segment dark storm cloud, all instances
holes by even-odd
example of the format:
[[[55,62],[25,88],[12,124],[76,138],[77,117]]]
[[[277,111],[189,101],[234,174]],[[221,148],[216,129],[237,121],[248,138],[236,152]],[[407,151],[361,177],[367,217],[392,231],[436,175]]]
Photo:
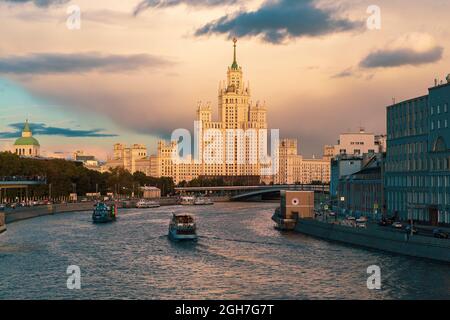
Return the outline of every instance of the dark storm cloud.
[[[102,133],[103,129],[79,130],[75,130],[67,128],[63,128],[48,126],[42,123],[30,123],[30,127],[34,135],[38,135],[43,136],[43,135],[52,136],[77,137],[82,137],[80,138],[89,137],[115,137],[118,135],[114,134]],[[0,132],[0,138],[15,138],[20,137],[24,124],[22,123],[13,123],[8,126],[16,130],[13,132]]]
[[[444,50],[443,48],[437,46],[426,51],[420,52],[415,51],[411,49],[406,48],[390,50],[389,49],[383,50],[379,50],[371,53],[360,62],[360,67],[367,68],[377,68],[384,67],[384,68],[401,66],[406,65],[418,65],[431,63],[439,61],[442,58]]]
[[[169,61],[159,57],[144,54],[130,55],[104,55],[96,53],[82,53],[70,54],[48,53],[40,53],[38,54],[32,54],[24,56],[14,56],[0,57],[0,73],[9,74],[41,74],[64,73],[70,73],[96,71],[114,72],[135,70],[144,67],[163,67],[172,64]]]
[[[36,6],[41,7],[47,7],[51,5],[54,5],[66,3],[70,1],[71,0],[0,0],[0,4],[2,2],[17,4],[28,3],[34,3]]]
[[[191,6],[200,6],[207,7],[223,5],[234,4],[241,1],[239,0],[143,0],[138,4],[134,10],[134,15],[137,15],[143,11],[150,8],[160,8],[176,6],[181,4],[185,4]]]
[[[260,36],[266,41],[272,43],[280,43],[290,38],[294,38],[306,36],[319,36],[332,33],[358,29],[362,26],[362,22],[357,22],[335,17],[335,12],[331,9],[324,9],[316,7],[314,0],[279,0],[277,1],[266,1],[258,10],[251,12],[240,11],[236,14],[226,15],[215,21],[209,23],[197,30],[195,34],[198,36],[209,34],[226,34],[230,37],[235,36],[239,37],[248,36]]]

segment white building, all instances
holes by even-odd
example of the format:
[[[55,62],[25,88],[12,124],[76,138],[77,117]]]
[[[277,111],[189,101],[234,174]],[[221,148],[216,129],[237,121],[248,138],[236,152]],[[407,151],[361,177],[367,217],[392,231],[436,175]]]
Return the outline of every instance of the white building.
[[[346,133],[340,134],[338,144],[334,146],[334,156],[341,155],[348,155],[361,156],[365,154],[373,154],[382,152],[385,150],[386,140],[386,136],[382,135],[376,135],[372,133],[367,133],[361,128],[359,132],[353,133]]]

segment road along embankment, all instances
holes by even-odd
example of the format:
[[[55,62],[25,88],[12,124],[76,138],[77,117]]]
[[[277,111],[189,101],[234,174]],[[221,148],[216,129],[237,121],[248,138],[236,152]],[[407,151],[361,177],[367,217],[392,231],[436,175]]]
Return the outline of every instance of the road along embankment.
[[[6,214],[5,220],[6,224],[37,217],[42,216],[55,214],[68,212],[83,211],[89,211],[93,210],[94,202],[86,202],[82,203],[77,203],[55,204],[22,208],[10,209],[4,213]]]
[[[450,239],[439,239],[427,236],[415,235],[410,236],[403,232],[398,232],[387,229],[382,229],[387,227],[379,227],[375,226],[371,228],[358,228],[323,222],[311,219],[299,219],[295,229],[298,232],[330,241],[344,243],[404,255],[422,258],[437,260],[450,263]]]

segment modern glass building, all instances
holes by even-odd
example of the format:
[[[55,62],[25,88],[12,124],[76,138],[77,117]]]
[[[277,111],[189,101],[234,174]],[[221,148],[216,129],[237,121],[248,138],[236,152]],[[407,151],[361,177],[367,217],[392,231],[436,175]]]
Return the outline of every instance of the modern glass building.
[[[387,107],[387,148],[385,170],[385,176],[386,210],[388,215],[397,215],[402,220],[413,219],[420,222],[435,225],[440,224],[450,224],[450,131],[449,127],[450,83],[450,75],[446,84],[437,85],[429,89],[430,94],[401,102]]]

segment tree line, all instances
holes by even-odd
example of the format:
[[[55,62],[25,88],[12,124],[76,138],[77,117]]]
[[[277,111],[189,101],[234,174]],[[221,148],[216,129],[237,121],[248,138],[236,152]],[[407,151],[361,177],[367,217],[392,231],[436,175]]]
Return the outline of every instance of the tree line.
[[[59,159],[44,159],[22,158],[15,154],[8,152],[0,152],[0,177],[26,176],[29,177],[45,177],[47,184],[45,185],[29,186],[28,191],[28,196],[41,198],[50,197],[54,198],[67,196],[71,193],[75,193],[79,196],[84,196],[88,193],[93,193],[98,192],[102,195],[109,193],[131,196],[134,191],[135,196],[139,196],[141,193],[140,187],[147,186],[153,186],[158,187],[161,191],[162,196],[173,195],[175,186],[172,178],[163,177],[161,178],[149,177],[140,171],[133,174],[122,168],[116,168],[108,172],[103,173],[88,169],[81,164],[83,163]],[[3,197],[16,197],[21,191],[14,189],[3,190]]]

